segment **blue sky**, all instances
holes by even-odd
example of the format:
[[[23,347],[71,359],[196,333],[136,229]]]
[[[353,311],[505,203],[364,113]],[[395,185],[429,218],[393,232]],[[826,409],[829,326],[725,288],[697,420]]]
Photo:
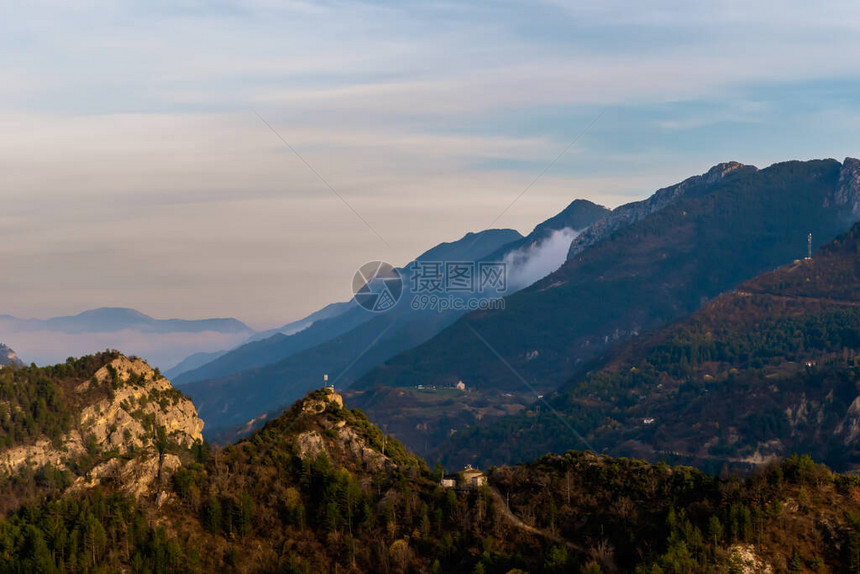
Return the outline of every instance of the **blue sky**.
[[[235,316],[259,326],[279,324],[347,296],[353,271],[366,261],[381,258],[400,265],[432,245],[487,227],[528,184],[570,145],[546,173],[496,224],[526,232],[579,196],[613,207],[731,159],[762,167],[780,160],[859,155],[856,135],[860,126],[860,7],[856,3],[718,2],[539,2],[101,2],[5,3],[0,9],[0,267],[11,272],[0,277],[1,312],[42,317],[104,305],[132,306],[157,317]],[[374,229],[369,229],[263,124],[259,113]]]

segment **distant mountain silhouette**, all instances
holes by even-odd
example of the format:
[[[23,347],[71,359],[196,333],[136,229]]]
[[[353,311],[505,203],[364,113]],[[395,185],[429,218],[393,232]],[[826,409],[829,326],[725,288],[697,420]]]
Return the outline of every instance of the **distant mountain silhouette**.
[[[246,370],[258,368],[283,360],[292,355],[337,337],[372,319],[376,316],[357,305],[354,300],[331,304],[301,320],[284,326],[271,336],[265,339],[252,341],[228,352],[201,366],[175,375],[175,385],[185,385],[197,381],[228,376]],[[483,256],[500,246],[523,238],[516,230],[502,229],[485,231],[479,234],[468,234],[456,242],[441,244],[421,254],[416,260],[468,260],[470,256]]]
[[[82,312],[78,315],[57,317],[44,320],[34,319],[20,319],[7,315],[1,316],[0,320],[10,324],[5,326],[20,331],[31,331],[36,330],[55,331],[73,334],[77,333],[98,332],[106,333],[129,329],[144,332],[160,333],[177,332],[186,332],[191,333],[209,331],[215,331],[227,333],[250,333],[254,331],[242,322],[232,318],[220,319],[186,320],[180,319],[156,319],[130,308],[104,307]]]
[[[59,362],[70,356],[82,354],[97,349],[115,348],[144,357],[153,365],[166,370],[190,355],[201,352],[210,352],[234,346],[247,340],[255,331],[237,319],[226,318],[195,320],[173,319],[156,319],[131,308],[105,307],[86,311],[76,315],[41,319],[22,319],[7,315],[0,316],[0,340],[7,341],[31,360],[39,364]]]
[[[248,345],[190,373],[180,375],[175,379],[196,402],[206,418],[210,434],[239,426],[267,411],[277,411],[319,384],[323,374],[328,374],[341,387],[346,387],[367,370],[397,354],[427,340],[466,312],[466,308],[441,312],[434,309],[416,310],[411,307],[409,297],[405,295],[394,309],[382,314],[373,314],[359,306],[332,318],[320,321],[289,337],[278,336]],[[540,253],[545,241],[553,232],[567,230],[574,234],[573,225],[587,226],[608,213],[607,209],[579,199],[558,215],[543,223],[525,238],[513,230],[492,230],[468,234],[455,242],[440,244],[417,257],[415,261],[504,261],[507,256],[516,252],[522,259]],[[562,263],[568,247],[567,242],[562,246],[556,266]],[[211,378],[189,382],[189,377],[206,373]],[[412,272],[409,265],[400,271],[407,280]],[[464,300],[478,295],[461,295]]]

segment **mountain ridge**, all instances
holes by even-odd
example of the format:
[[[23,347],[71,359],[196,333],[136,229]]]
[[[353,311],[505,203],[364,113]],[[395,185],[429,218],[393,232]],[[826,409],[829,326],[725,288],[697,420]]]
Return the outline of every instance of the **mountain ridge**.
[[[733,161],[715,165],[703,174],[688,178],[678,184],[657,190],[654,194],[644,200],[628,203],[616,208],[573,240],[568,255],[568,259],[573,258],[590,246],[609,236],[615,231],[638,221],[683,198],[692,197],[698,194],[707,193],[708,189],[734,172],[754,172],[759,169],[754,166],[749,166]]]
[[[679,461],[713,469],[724,463],[755,465],[795,452],[812,454],[841,471],[860,468],[860,401],[854,381],[860,344],[860,223],[816,252],[812,259],[803,259],[765,273],[714,299],[688,318],[648,334],[617,349],[586,374],[570,381],[550,404],[594,446],[614,454]],[[498,421],[499,429],[477,429],[453,441],[445,450],[459,462],[469,452],[481,452],[498,462],[508,457],[527,457],[528,449],[511,449],[512,444],[533,445],[532,452],[564,449],[560,425],[545,417],[540,420]],[[503,445],[491,436],[499,431],[506,437]],[[509,441],[509,432],[519,434],[517,441]]]
[[[247,370],[258,369],[288,358],[294,354],[312,348],[342,335],[372,319],[373,315],[357,305],[353,299],[347,302],[331,304],[302,320],[289,324],[302,327],[296,332],[289,336],[279,331],[267,339],[254,340],[229,351],[194,369],[177,374],[176,385],[184,385],[209,379],[221,379]],[[469,253],[483,255],[485,250],[493,250],[500,243],[509,244],[512,237],[520,237],[517,231],[501,229],[469,234],[454,242],[440,244],[422,253],[416,260],[422,260],[435,255],[455,256],[456,260],[467,260]]]
[[[812,232],[816,248],[851,226],[848,204],[836,206],[832,201],[844,171],[853,169],[851,161],[845,168],[836,160],[815,160],[808,162],[782,162],[762,170],[734,169],[705,192],[681,199],[628,226],[620,228],[567,262],[556,272],[525,289],[507,297],[504,311],[480,311],[467,314],[431,340],[380,365],[353,385],[351,400],[378,420],[384,420],[399,438],[420,453],[429,453],[433,444],[441,444],[451,432],[476,424],[481,418],[504,415],[529,406],[537,394],[550,394],[589,362],[620,342],[691,313],[708,300],[758,274],[805,254],[807,233]],[[428,394],[427,388],[448,388],[461,381],[474,392],[458,395]]]
[[[290,338],[260,343],[283,355],[279,360],[235,372],[222,371],[212,378],[191,382],[185,374],[176,379],[183,389],[198,400],[201,410],[211,422],[210,433],[227,429],[248,429],[246,423],[251,420],[261,421],[282,406],[287,405],[318,384],[322,374],[327,373],[341,386],[348,386],[368,369],[398,353],[426,341],[465,312],[468,307],[444,309],[416,309],[412,304],[421,292],[413,292],[415,268],[411,265],[399,270],[404,282],[404,291],[398,304],[387,312],[375,315],[359,307],[331,319],[339,330],[326,329],[330,323],[322,322]],[[544,253],[546,243],[554,232],[570,229],[572,224],[583,225],[606,213],[606,209],[584,200],[577,200],[560,213],[539,225],[525,238],[511,230],[491,230],[478,234],[468,233],[456,242],[443,244],[423,253],[415,260],[418,264],[425,262],[497,261],[505,256],[508,287],[515,289],[510,272],[525,267],[507,257],[513,253],[526,262],[532,256]],[[313,343],[284,353],[286,345],[308,340],[317,333],[323,333]],[[479,298],[482,293],[452,293],[462,301]],[[558,254],[558,264],[562,263],[567,243]],[[204,369],[211,371],[224,359],[220,359]],[[218,432],[219,440],[233,435]]]
[[[81,312],[75,315],[53,317],[48,319],[21,319],[8,315],[3,315],[0,319],[14,323],[13,328],[21,330],[54,330],[73,334],[89,332],[109,332],[130,329],[142,330],[146,332],[197,332],[213,330],[230,333],[245,332],[254,332],[251,328],[235,318],[215,318],[195,320],[177,319],[156,319],[135,309],[122,307],[101,307]]]

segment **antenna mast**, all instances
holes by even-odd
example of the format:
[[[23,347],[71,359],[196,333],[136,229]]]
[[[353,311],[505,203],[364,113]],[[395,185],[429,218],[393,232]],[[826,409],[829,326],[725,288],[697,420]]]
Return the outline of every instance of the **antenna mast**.
[[[807,259],[812,259],[812,233],[809,233],[808,238],[808,255]]]

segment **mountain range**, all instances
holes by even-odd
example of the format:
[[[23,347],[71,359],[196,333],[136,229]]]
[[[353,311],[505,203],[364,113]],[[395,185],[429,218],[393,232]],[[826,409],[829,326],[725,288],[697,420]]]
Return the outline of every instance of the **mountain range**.
[[[258,423],[320,384],[323,374],[330,374],[332,383],[346,387],[370,368],[429,339],[466,312],[469,308],[440,310],[434,309],[416,310],[412,304],[416,295],[413,279],[417,263],[498,261],[507,266],[509,287],[512,291],[518,286],[514,278],[526,284],[546,274],[563,263],[570,237],[578,231],[573,225],[586,227],[607,213],[606,209],[581,199],[573,203],[561,213],[539,225],[526,238],[512,230],[490,230],[479,233],[470,233],[455,242],[441,244],[420,255],[411,263],[398,270],[403,279],[404,293],[395,306],[384,313],[374,313],[354,303],[341,305],[335,313],[292,335],[277,334],[269,339],[253,342],[234,350],[195,370],[177,375],[176,381],[196,402],[210,424],[210,437],[218,431],[242,428],[250,421]],[[478,300],[484,293],[457,293],[461,301]]]
[[[119,348],[146,358],[158,367],[167,369],[194,353],[229,348],[247,340],[255,331],[238,320],[230,318],[194,320],[172,319],[156,319],[131,308],[105,307],[86,311],[73,316],[63,316],[46,319],[23,319],[0,314],[0,338],[38,364],[50,364],[62,361],[68,357],[90,352],[94,349]]]
[[[266,338],[254,340],[227,353],[190,357],[190,370],[174,369],[169,372],[197,402],[210,421],[209,436],[232,437],[237,429],[248,430],[316,386],[324,373],[352,394],[350,400],[384,422],[411,447],[426,454],[451,434],[487,417],[507,415],[529,406],[537,395],[550,393],[596,358],[619,343],[687,315],[718,294],[804,253],[809,232],[817,247],[851,226],[858,212],[858,162],[848,157],[842,164],[833,160],[779,163],[762,170],[735,162],[716,165],[705,173],[660,190],[647,199],[609,210],[580,199],[524,237],[511,230],[493,230],[465,236],[459,241],[440,245],[415,259],[505,261],[510,284],[501,310],[418,312],[406,306],[411,292],[393,309],[380,315],[368,312],[353,301],[333,305]],[[416,386],[448,388],[461,380],[472,392],[462,395],[416,393]],[[413,264],[398,269],[408,280]]]
[[[407,445],[426,455],[453,432],[527,408],[540,395],[549,395],[577,374],[587,371],[592,361],[622,342],[691,314],[711,299],[753,277],[805,255],[810,232],[814,248],[831,240],[856,221],[856,203],[860,193],[856,177],[860,163],[849,158],[842,164],[834,160],[780,163],[761,170],[734,163],[721,165],[704,175],[659,192],[650,200],[619,208],[593,227],[610,230],[606,236],[572,255],[561,268],[528,288],[506,297],[504,310],[472,311],[424,344],[403,353],[368,372],[349,389],[351,401],[382,422]],[[461,380],[471,393],[443,392]],[[616,213],[625,214],[626,225],[617,226],[611,222]],[[659,208],[656,198],[675,198]],[[587,230],[579,237],[598,233]]]
[[[535,453],[564,450],[577,444],[616,455],[680,462],[717,470],[724,464],[751,466],[783,458],[795,452],[810,454],[834,468],[851,471],[860,467],[860,398],[857,387],[860,364],[860,223],[850,230],[814,254],[757,277],[714,299],[689,317],[620,346],[583,375],[572,378],[544,405],[539,401],[523,413],[462,432],[443,447],[445,460],[479,463],[527,460]]]
[[[132,329],[146,333],[173,333],[177,332],[198,333],[208,331],[214,331],[226,333],[247,333],[253,329],[233,318],[223,319],[186,320],[178,319],[155,319],[131,308],[104,307],[83,312],[77,315],[56,317],[44,320],[34,319],[20,319],[7,315],[0,316],[0,321],[11,324],[12,329],[18,331],[54,331],[72,334],[79,334],[97,332],[106,333]]]
[[[370,313],[356,301],[334,305],[216,357],[204,370],[221,362],[228,376],[193,381],[178,389],[144,361],[112,350],[51,366],[0,368],[0,571],[485,572],[849,572],[860,563],[860,393],[860,162],[850,159],[779,163],[762,170],[731,162],[612,211],[579,200],[525,237],[505,229],[472,234],[418,256],[417,262],[454,259],[507,264],[525,280],[504,295],[504,308],[442,313],[410,309],[411,289],[386,312]],[[109,311],[102,316],[139,321],[136,313]],[[468,302],[491,294],[481,290],[456,296]],[[418,264],[397,269],[406,285]],[[439,461],[433,469],[415,450]],[[203,441],[203,429],[221,445]]]

